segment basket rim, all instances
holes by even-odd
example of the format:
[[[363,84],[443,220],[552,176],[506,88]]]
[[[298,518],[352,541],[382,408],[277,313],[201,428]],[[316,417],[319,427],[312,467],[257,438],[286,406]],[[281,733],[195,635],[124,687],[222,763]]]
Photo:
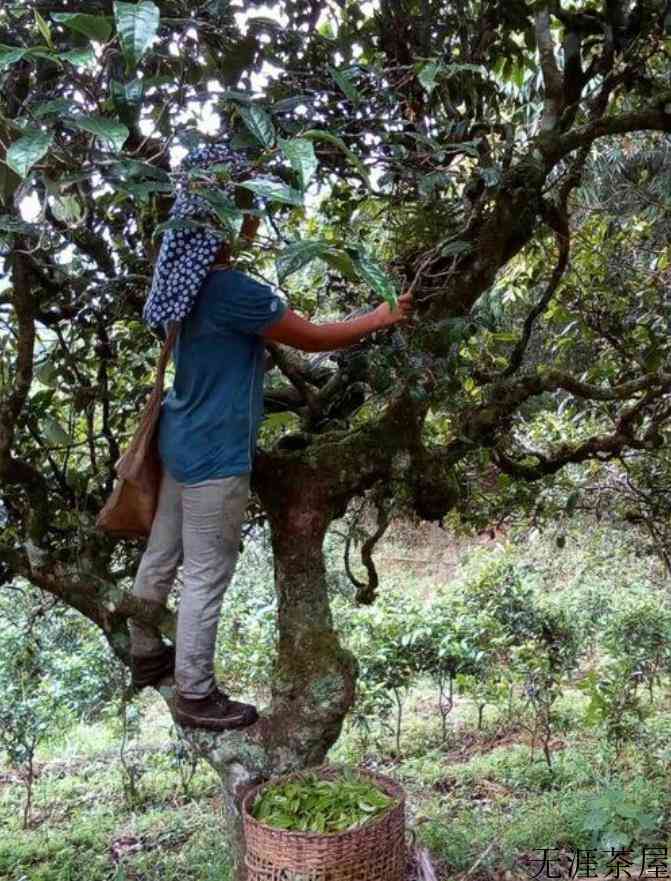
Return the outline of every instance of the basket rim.
[[[245,795],[242,802],[243,823],[274,834],[297,839],[325,839],[333,841],[360,833],[385,820],[394,812],[405,808],[406,796],[403,787],[390,777],[353,766],[322,764],[286,774],[278,775],[254,786]],[[374,779],[379,779],[397,791],[396,802],[379,814],[366,820],[361,824],[339,832],[329,833],[310,831],[282,829],[257,820],[250,812],[251,805],[259,792],[265,788],[278,782],[313,775],[322,776],[324,772],[336,773],[344,769],[353,770],[358,774]]]

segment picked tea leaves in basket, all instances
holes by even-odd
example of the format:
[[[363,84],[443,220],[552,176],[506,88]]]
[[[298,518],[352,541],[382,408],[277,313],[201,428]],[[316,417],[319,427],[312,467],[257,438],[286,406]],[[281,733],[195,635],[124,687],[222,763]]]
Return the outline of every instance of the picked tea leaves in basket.
[[[360,776],[350,769],[344,769],[338,778],[331,780],[323,779],[313,773],[300,780],[290,780],[270,785],[257,798],[251,812],[256,819],[270,826],[287,830],[319,832],[323,834],[336,833],[357,827],[391,807],[396,802],[371,782]]]
[[[243,799],[243,818],[246,846],[245,862],[248,881],[371,881],[404,881],[407,855],[405,836],[405,793],[394,780],[379,774],[340,766],[322,766],[267,781],[252,788]]]

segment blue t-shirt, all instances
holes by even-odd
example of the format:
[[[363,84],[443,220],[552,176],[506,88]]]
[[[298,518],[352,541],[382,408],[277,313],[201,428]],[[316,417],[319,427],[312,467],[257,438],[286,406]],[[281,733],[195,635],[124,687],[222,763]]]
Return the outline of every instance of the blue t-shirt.
[[[214,270],[205,278],[192,311],[183,323],[174,348],[175,375],[173,387],[163,402],[159,426],[159,451],[164,466],[178,483],[188,484],[245,473],[252,469],[258,427],[263,417],[263,392],[265,345],[260,334],[284,315],[288,305],[268,286],[259,283],[237,270]]]

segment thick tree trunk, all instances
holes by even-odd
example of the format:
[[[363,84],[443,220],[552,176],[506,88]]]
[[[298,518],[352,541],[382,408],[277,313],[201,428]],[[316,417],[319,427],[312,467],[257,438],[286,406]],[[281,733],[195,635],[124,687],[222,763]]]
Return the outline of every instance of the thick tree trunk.
[[[285,763],[287,747],[293,756],[292,763],[303,766],[319,763],[339,736],[344,716],[352,705],[357,666],[354,657],[341,646],[334,630],[327,592],[325,564],[322,549],[325,533],[332,516],[327,507],[314,504],[314,498],[307,497],[301,506],[294,506],[272,521],[276,587],[278,594],[278,661],[272,684],[272,716],[276,725],[281,724],[282,729],[277,756],[278,763]]]
[[[334,514],[332,505],[316,491],[310,493],[303,483],[303,491],[294,495],[278,514],[271,513],[272,538],[275,558],[275,581],[278,599],[278,655],[272,682],[270,707],[260,709],[260,720],[244,731],[217,734],[201,731],[185,732],[190,742],[222,777],[231,849],[237,881],[245,880],[241,801],[250,786],[269,777],[322,763],[339,736],[344,718],[353,703],[357,669],[356,659],[342,647],[334,630],[327,592],[326,575],[322,546],[326,530]]]

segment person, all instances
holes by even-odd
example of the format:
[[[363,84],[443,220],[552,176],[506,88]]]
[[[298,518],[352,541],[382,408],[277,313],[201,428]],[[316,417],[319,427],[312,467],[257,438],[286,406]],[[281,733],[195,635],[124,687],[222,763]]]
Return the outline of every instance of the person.
[[[156,514],[133,586],[135,597],[165,605],[179,566],[183,562],[183,584],[178,612],[175,648],[163,643],[157,630],[130,620],[132,684],[137,688],[158,684],[172,674],[175,680],[174,718],[183,726],[223,731],[252,725],[259,718],[255,706],[234,700],[219,687],[214,677],[214,654],[221,604],[237,562],[259,424],[263,415],[263,382],[266,339],[307,352],[333,351],[353,344],[374,331],[408,319],[412,306],[412,294],[402,294],[395,309],[384,303],[362,317],[335,323],[315,324],[296,314],[272,288],[231,267],[228,246],[198,225],[191,230],[174,228],[165,235],[144,315],[153,326],[175,320],[180,322],[173,353],[175,366],[173,387],[163,402],[159,424],[159,449],[163,470]],[[237,158],[227,147],[215,149],[203,148],[186,158],[186,167],[205,167],[224,158],[234,165]],[[178,198],[172,216],[185,220],[206,209],[198,195]],[[240,235],[250,241],[255,237],[259,219],[247,213]]]

